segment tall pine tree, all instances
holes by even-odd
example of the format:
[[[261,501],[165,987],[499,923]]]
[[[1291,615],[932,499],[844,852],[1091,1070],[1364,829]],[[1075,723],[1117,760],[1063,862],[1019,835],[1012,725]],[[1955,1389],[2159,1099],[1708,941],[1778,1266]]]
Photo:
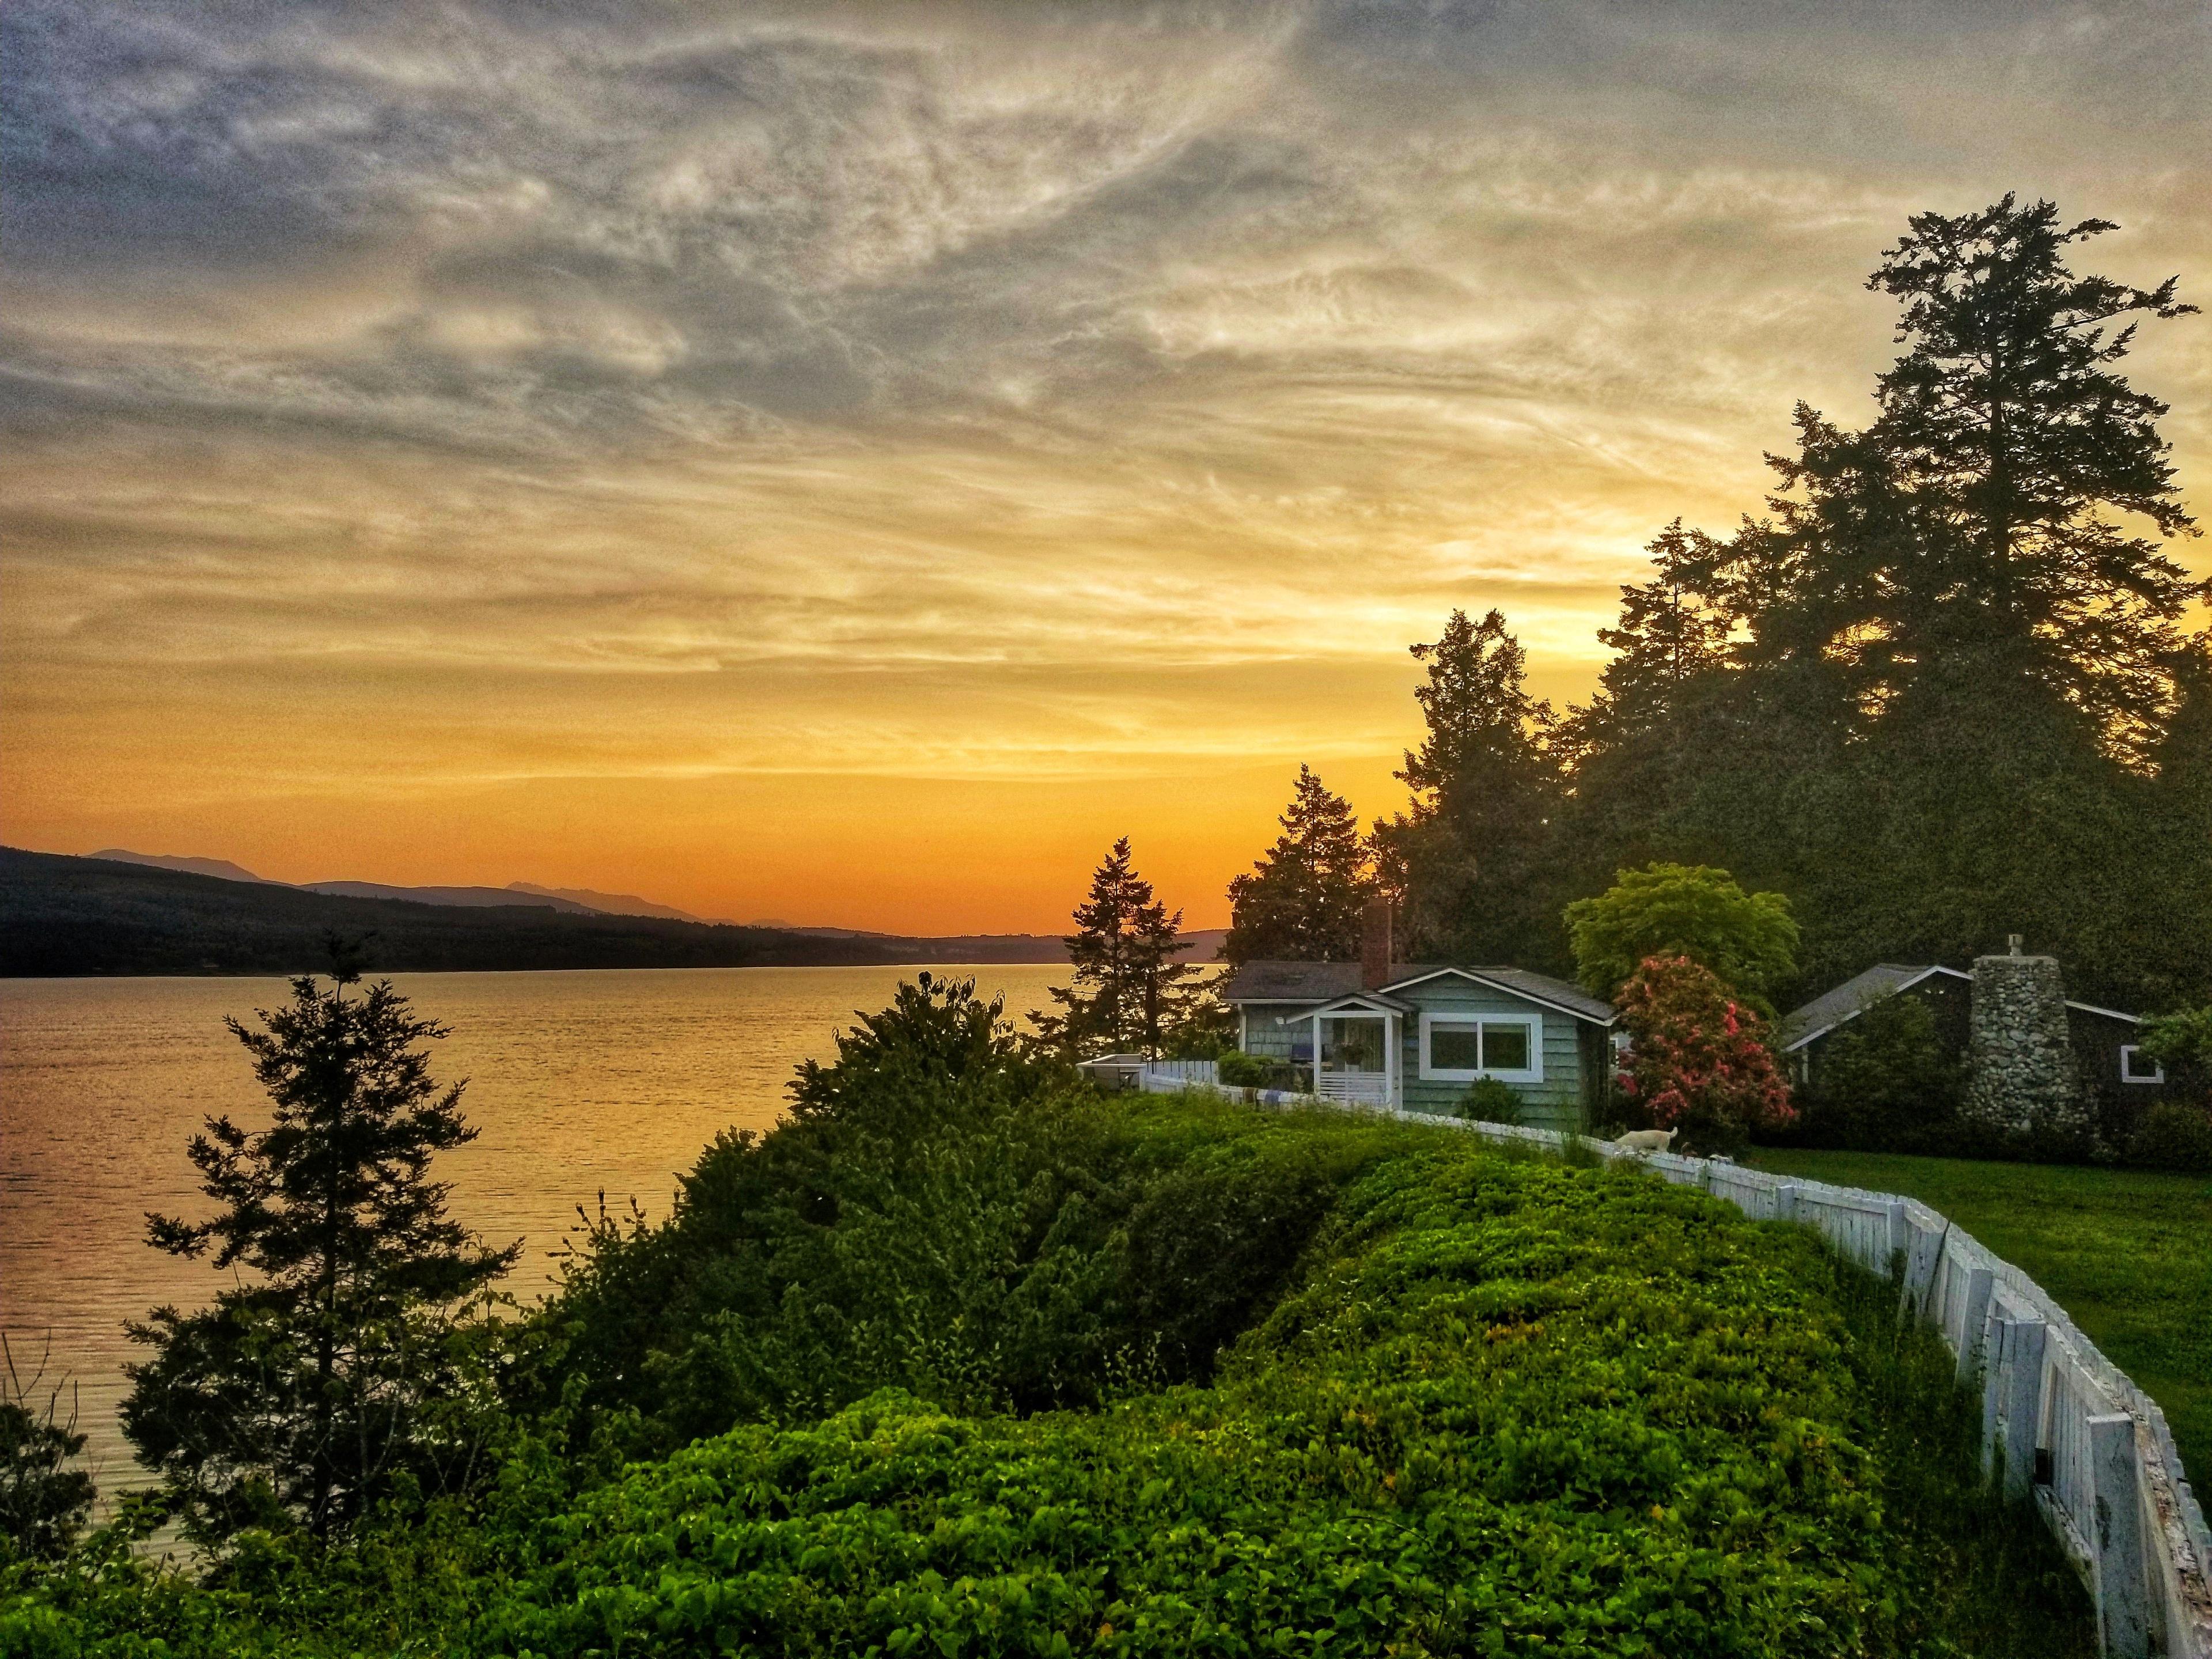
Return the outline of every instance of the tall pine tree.
[[[2157,422],[2168,406],[2131,386],[2115,368],[2132,347],[2139,315],[2169,320],[2196,310],[2176,301],[2177,278],[2148,290],[2067,269],[2067,250],[2117,227],[2094,218],[2062,229],[2052,203],[2021,207],[2010,193],[1985,210],[1958,216],[1917,214],[1867,283],[1904,301],[1899,338],[1911,348],[1877,382],[1880,416],[1865,436],[1916,504],[1921,535],[1913,558],[1884,560],[1882,601],[1868,621],[1907,651],[1925,641],[1924,665],[1955,665],[1974,678],[1971,698],[2015,704],[2024,684],[2048,691],[2083,713],[2117,756],[2135,761],[2154,745],[2173,693],[2170,665],[2180,640],[2173,623],[2208,588],[2166,556],[2156,539],[2125,532],[2114,515],[2135,514],[2166,538],[2193,532]]]
[[[1409,809],[1376,827],[1374,840],[1382,879],[1398,896],[1412,954],[1460,961],[1556,967],[1565,959],[1559,870],[1553,833],[1562,782],[1548,743],[1557,721],[1548,703],[1528,695],[1525,653],[1495,609],[1476,623],[1455,609],[1441,639],[1411,649],[1429,672],[1415,694],[1427,731],[1397,775],[1413,793]]]
[[[1135,868],[1129,838],[1119,838],[1094,873],[1089,894],[1073,913],[1078,930],[1066,938],[1074,983],[1049,992],[1060,1012],[1031,1013],[1041,1042],[1073,1058],[1133,1051],[1156,1057],[1164,1036],[1184,1015],[1197,969],[1176,957],[1182,911],[1170,913]]]
[[[2205,848],[2156,805],[2177,726],[2187,710],[2185,618],[2208,590],[2166,556],[2160,539],[2192,533],[2156,423],[2166,407],[2120,374],[2137,319],[2183,316],[2172,280],[2148,290],[2067,269],[2068,251],[2112,228],[2096,220],[2063,228],[2051,205],[2005,199],[1974,214],[1917,216],[1869,281],[1902,301],[1901,355],[1876,385],[1877,418],[1855,431],[1800,406],[1795,452],[1771,459],[1781,483],[1768,513],[1724,542],[1655,543],[1655,584],[1629,590],[1606,690],[1575,721],[1577,868],[1654,857],[1715,862],[1791,896],[1806,926],[1806,983],[1830,983],[1878,959],[1960,961],[2019,931],[2065,958],[2078,989],[2118,1002],[2152,1002],[2202,972]],[[1673,576],[1686,568],[1690,598],[1730,626],[1716,668],[1660,699],[1674,664]]]
[[[1373,887],[1369,874],[1370,852],[1349,802],[1329,791],[1308,767],[1301,765],[1292,799],[1279,819],[1283,833],[1249,872],[1235,877],[1229,887],[1233,921],[1221,953],[1232,965],[1255,960],[1352,961],[1360,957],[1364,907]]]
[[[432,1158],[476,1138],[459,1111],[462,1085],[438,1088],[420,1042],[447,1034],[385,981],[349,997],[358,974],[342,962],[327,992],[311,976],[294,981],[290,1004],[264,1015],[258,1030],[230,1021],[273,1108],[270,1126],[255,1133],[214,1117],[188,1146],[204,1194],[220,1207],[203,1224],[149,1215],[149,1243],[186,1259],[206,1255],[230,1280],[210,1308],[189,1315],[163,1305],[129,1331],[154,1354],[126,1369],[133,1387],[121,1410],[124,1431],[198,1535],[214,1538],[289,1516],[324,1537],[359,1516],[405,1474],[425,1492],[453,1484],[475,1450],[441,1409],[472,1386],[465,1343],[458,1342],[457,1309],[482,1294],[518,1260],[522,1245],[489,1249],[447,1214],[447,1184],[429,1178]]]

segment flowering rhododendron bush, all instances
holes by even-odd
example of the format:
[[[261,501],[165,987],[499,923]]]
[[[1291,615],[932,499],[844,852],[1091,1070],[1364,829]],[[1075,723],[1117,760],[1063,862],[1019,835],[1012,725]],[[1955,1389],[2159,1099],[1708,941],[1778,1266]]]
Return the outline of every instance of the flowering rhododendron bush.
[[[1658,1127],[1679,1127],[1686,1145],[1705,1152],[1740,1146],[1750,1129],[1779,1127],[1795,1120],[1789,1089],[1767,1042],[1764,1019],[1735,996],[1717,975],[1684,956],[1658,956],[1646,958],[1621,990],[1617,1003],[1632,1043],[1617,1081],[1624,1095]]]

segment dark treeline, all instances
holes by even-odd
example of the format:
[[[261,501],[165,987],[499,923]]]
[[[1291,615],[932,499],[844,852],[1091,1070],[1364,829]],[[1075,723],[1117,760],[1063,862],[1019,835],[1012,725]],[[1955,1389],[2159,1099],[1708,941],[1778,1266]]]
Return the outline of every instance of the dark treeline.
[[[331,896],[270,884],[252,884],[112,861],[0,848],[0,977],[143,975],[288,975],[313,970],[325,961],[329,934],[366,939],[366,960],[375,971],[403,972],[899,963],[924,961],[1058,961],[1066,951],[1059,939],[1016,936],[921,939],[885,935],[823,936],[775,929],[626,916],[575,915],[528,903],[478,908]]]
[[[1347,940],[1304,941],[1275,921],[1268,901],[1322,878],[1341,895],[1373,882],[1399,900],[1403,955],[1569,968],[1563,906],[1653,859],[1725,866],[1747,886],[1787,894],[1804,932],[1795,992],[1827,986],[1879,960],[1960,963],[2016,933],[2064,961],[2073,995],[2158,1010],[2212,994],[2212,637],[2197,619],[2209,588],[2169,557],[2165,544],[2193,535],[2157,424],[2167,408],[2118,373],[2140,321],[2185,315],[2172,279],[2148,291],[2068,269],[2069,251],[2112,227],[2007,198],[1975,214],[1917,216],[1868,283],[1901,301],[1900,356],[1875,385],[1875,419],[1855,430],[1800,404],[1794,453],[1768,457],[1778,483],[1764,511],[1723,535],[1670,524],[1651,543],[1648,579],[1624,588],[1620,619],[1599,636],[1615,653],[1590,704],[1559,714],[1525,690],[1522,653],[1499,613],[1453,615],[1441,639],[1419,647],[1426,738],[1400,772],[1413,799],[1368,838],[1369,863],[1344,876],[1348,807],[1304,776],[1280,843],[1242,884],[1231,958],[1343,955]]]

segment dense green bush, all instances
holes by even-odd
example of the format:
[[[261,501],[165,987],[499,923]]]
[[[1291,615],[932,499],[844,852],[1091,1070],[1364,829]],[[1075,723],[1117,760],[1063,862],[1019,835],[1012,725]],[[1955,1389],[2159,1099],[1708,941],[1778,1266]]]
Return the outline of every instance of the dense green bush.
[[[1510,1085],[1495,1078],[1483,1077],[1471,1085],[1459,1103],[1458,1115],[1463,1120],[1517,1127],[1522,1121],[1523,1103],[1520,1094]]]
[[[2148,1168],[2186,1173],[2212,1173],[2212,1109],[2189,1101],[2170,1099],[2156,1102],[2146,1110],[2128,1150],[2131,1161]]]
[[[1965,1093],[1966,1067],[1962,1055],[1946,1048],[1930,1007],[1917,996],[1894,994],[1870,1006],[1829,1037],[1819,1055],[1798,1139],[1809,1145],[1889,1152],[1946,1152],[1962,1144],[1958,1110]]]
[[[1273,1066],[1267,1059],[1234,1049],[1221,1052],[1217,1060],[1217,1076],[1222,1084],[1234,1087],[1266,1087]]]
[[[1196,1097],[1106,1097],[1010,1062],[992,1017],[956,988],[925,988],[859,1034],[839,1065],[802,1079],[803,1109],[784,1130],[712,1148],[670,1224],[599,1228],[565,1290],[519,1344],[520,1374],[497,1480],[468,1501],[392,1502],[340,1544],[248,1533],[200,1583],[134,1556],[110,1531],[56,1566],[0,1567],[0,1652],[902,1655],[1589,1652],[1636,1654],[2086,1653],[2081,1594],[2046,1539],[1979,1498],[1972,1420],[1935,1338],[1896,1329],[1893,1296],[1832,1261],[1808,1233],[1753,1224],[1717,1202],[1632,1170],[1573,1169],[1440,1130],[1322,1113],[1255,1114]]]

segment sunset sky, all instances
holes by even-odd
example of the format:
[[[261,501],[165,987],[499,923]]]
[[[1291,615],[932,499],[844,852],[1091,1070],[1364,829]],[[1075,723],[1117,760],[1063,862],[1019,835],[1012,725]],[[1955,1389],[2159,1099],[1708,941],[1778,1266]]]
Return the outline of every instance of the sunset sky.
[[[1417,732],[1408,643],[1435,638],[1450,607],[1503,609],[1555,701],[1587,694],[1620,584],[1669,518],[1723,530],[1758,505],[1796,398],[1863,422],[1894,311],[1862,280],[1913,210],[1975,208],[2009,189],[2121,222],[2079,263],[2212,307],[2212,24],[2204,6],[1368,4],[1190,6],[112,5],[13,0],[3,12],[0,841],[63,853],[112,846],[230,858],[277,878],[577,885],[641,893],[704,914],[919,931],[1056,929],[1114,835],[1197,927],[1226,921],[1223,884],[1264,845],[1302,759],[1371,817],[1402,804],[1390,770]],[[2130,373],[2166,401],[2185,492],[2202,517],[2212,471],[2212,319],[2153,325]]]

